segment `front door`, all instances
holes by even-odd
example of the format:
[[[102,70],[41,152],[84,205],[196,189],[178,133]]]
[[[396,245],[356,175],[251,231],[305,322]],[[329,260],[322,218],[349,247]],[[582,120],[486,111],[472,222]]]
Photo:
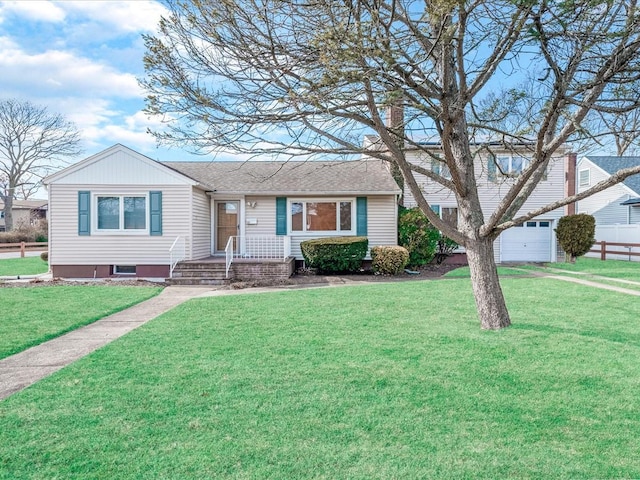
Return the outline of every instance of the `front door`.
[[[239,235],[239,201],[218,201],[216,204],[216,251],[220,253],[224,251],[230,237]],[[234,251],[236,247],[234,243]]]

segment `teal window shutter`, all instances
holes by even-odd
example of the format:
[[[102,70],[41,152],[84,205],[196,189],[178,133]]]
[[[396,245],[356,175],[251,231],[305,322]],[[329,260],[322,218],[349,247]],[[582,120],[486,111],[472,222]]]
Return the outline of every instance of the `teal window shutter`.
[[[78,235],[85,236],[89,236],[91,228],[90,217],[90,191],[78,191]]]
[[[357,197],[356,202],[356,222],[357,226],[356,233],[357,236],[367,236],[368,233],[367,228],[367,197]]]
[[[287,197],[276,197],[276,235],[287,235]]]
[[[150,236],[162,236],[162,191],[149,191],[149,214]]]
[[[438,215],[440,215],[440,205],[431,205],[431,207],[432,211],[436,213]]]

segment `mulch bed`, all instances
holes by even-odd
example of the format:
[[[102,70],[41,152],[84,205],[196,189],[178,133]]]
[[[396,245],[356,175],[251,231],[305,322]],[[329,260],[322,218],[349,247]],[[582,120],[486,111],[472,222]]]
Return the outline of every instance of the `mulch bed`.
[[[461,265],[442,264],[440,265],[427,265],[419,269],[417,274],[403,273],[397,276],[383,275],[376,275],[369,271],[352,274],[320,275],[308,270],[300,270],[293,276],[285,280],[263,281],[242,281],[234,282],[228,285],[212,286],[212,288],[222,288],[241,289],[255,287],[278,286],[301,286],[317,284],[336,284],[352,282],[384,282],[411,281],[438,278]],[[0,281],[0,288],[23,288],[43,286],[85,286],[89,285],[112,286],[167,286],[162,282],[153,282],[140,279],[130,279],[124,280],[108,279],[81,281],[71,281],[58,278],[48,281],[37,280],[25,281]]]

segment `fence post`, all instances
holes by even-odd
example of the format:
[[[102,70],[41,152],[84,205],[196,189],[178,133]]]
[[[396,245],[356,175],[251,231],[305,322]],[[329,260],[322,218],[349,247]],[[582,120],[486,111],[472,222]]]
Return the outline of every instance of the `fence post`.
[[[20,243],[20,250],[21,258],[24,258],[25,256],[25,243],[24,241]]]
[[[604,261],[606,260],[606,240],[605,242],[604,240],[600,242],[601,252],[601,260]]]

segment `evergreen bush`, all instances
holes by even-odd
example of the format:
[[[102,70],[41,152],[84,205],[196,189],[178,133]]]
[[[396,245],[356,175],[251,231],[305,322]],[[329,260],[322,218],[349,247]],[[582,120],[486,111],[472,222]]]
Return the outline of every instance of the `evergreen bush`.
[[[376,246],[371,248],[372,269],[375,273],[391,275],[396,275],[402,272],[409,260],[409,254],[406,248],[399,246]]]
[[[408,264],[412,267],[418,267],[429,263],[434,257],[438,248],[438,242],[441,237],[440,232],[432,226],[422,211],[417,207],[407,209],[400,206],[398,225],[398,243],[408,251],[409,255],[409,260]]]
[[[308,267],[316,269],[320,273],[358,272],[362,265],[362,261],[366,255],[368,247],[368,241],[367,237],[327,237],[325,238],[313,239],[304,241],[300,244],[303,257]]]
[[[567,260],[573,263],[577,257],[584,255],[590,250],[595,241],[595,219],[592,215],[584,214],[570,215],[560,218],[556,231],[558,242],[567,255]]]

